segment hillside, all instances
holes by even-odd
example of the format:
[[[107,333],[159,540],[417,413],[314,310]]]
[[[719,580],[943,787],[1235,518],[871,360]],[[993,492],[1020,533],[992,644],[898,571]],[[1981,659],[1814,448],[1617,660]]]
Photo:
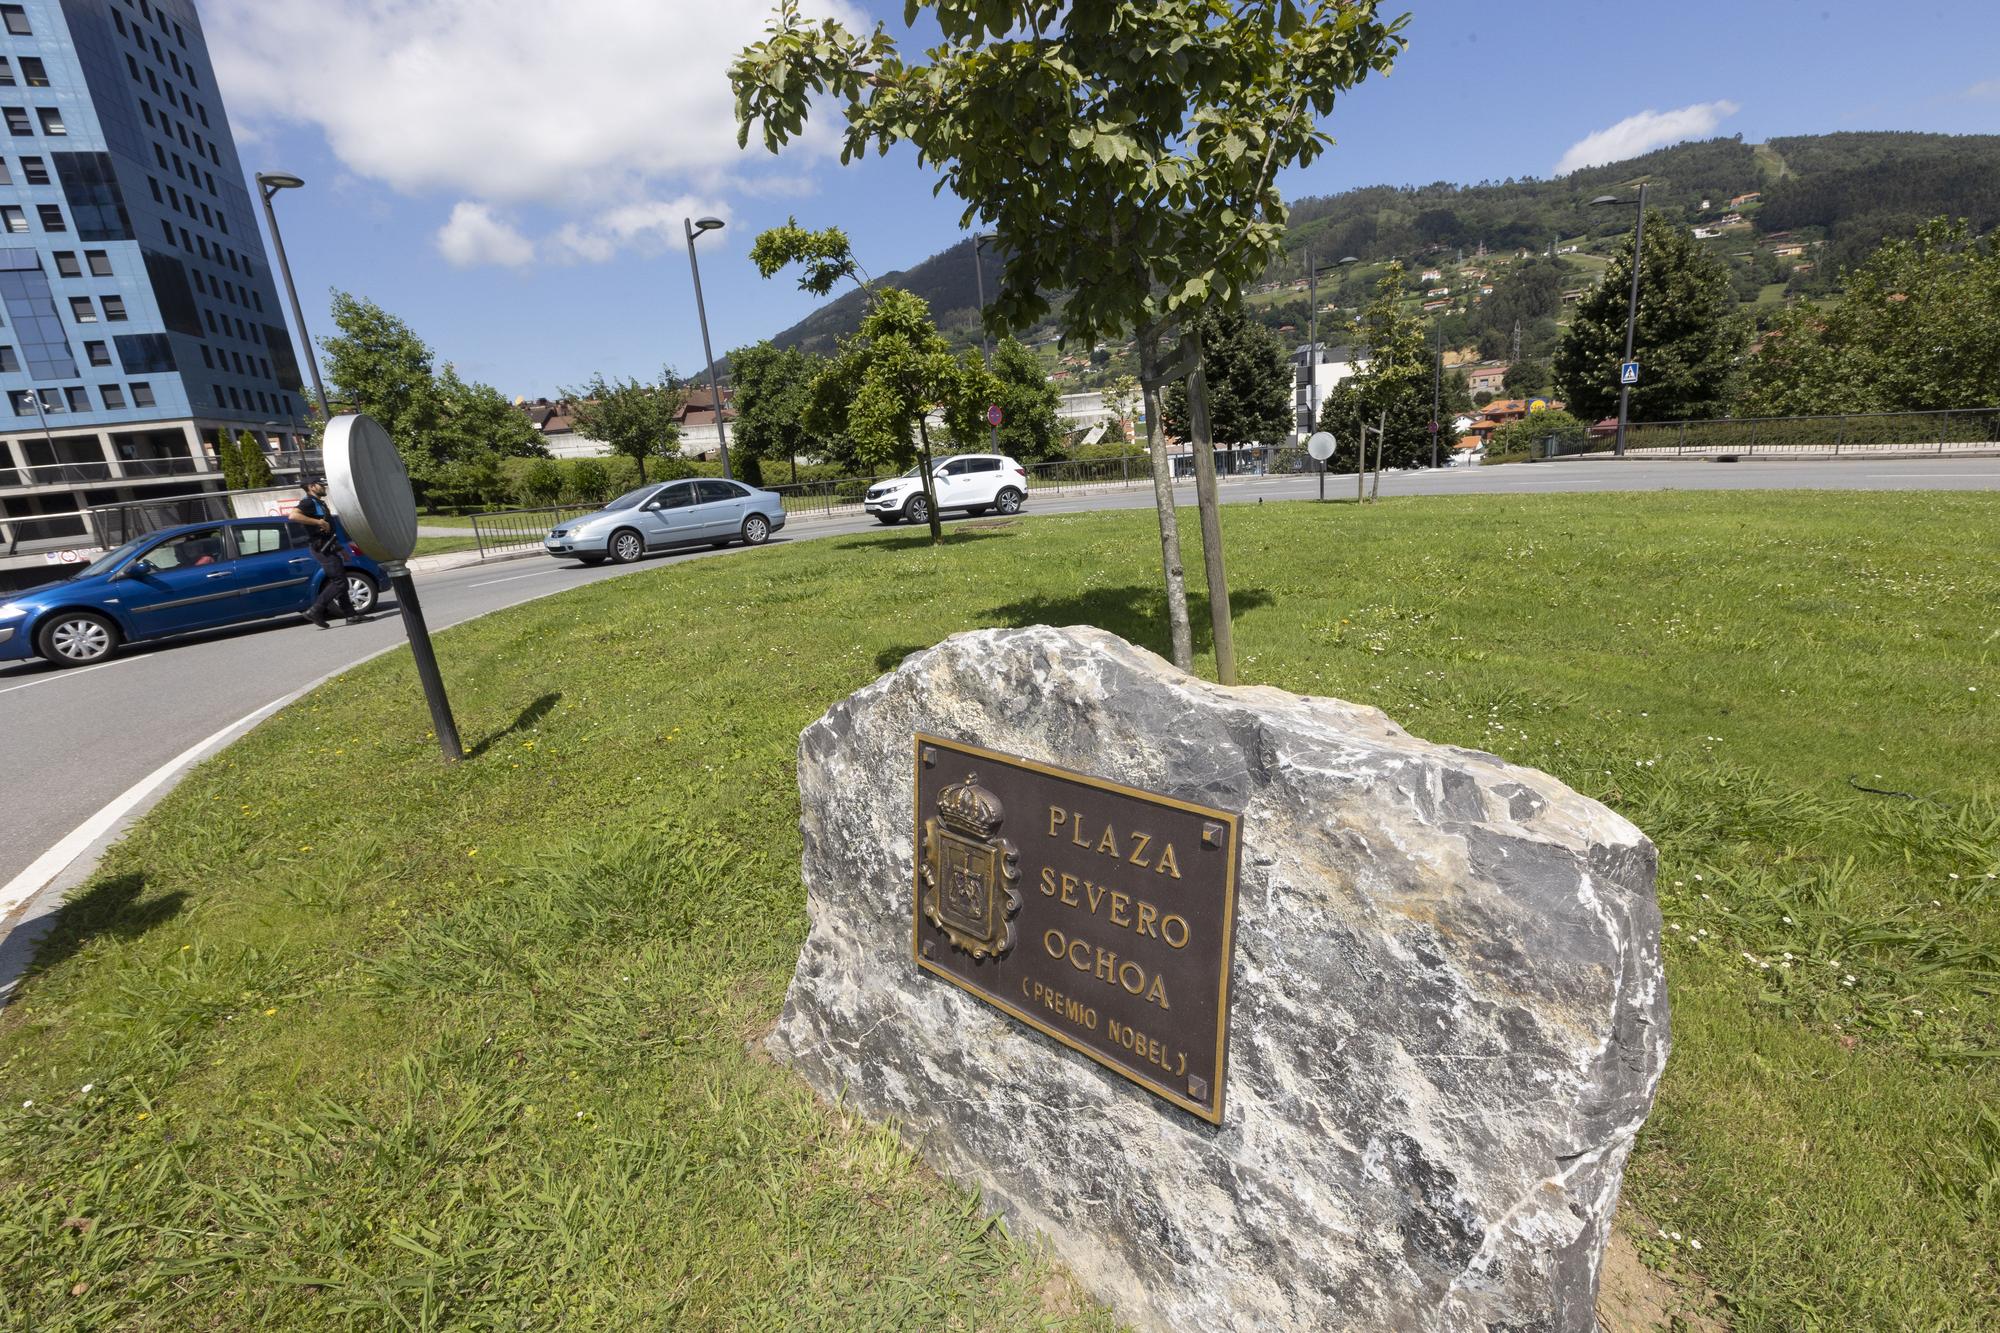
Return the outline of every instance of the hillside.
[[[1374,186],[1294,201],[1284,257],[1246,301],[1264,323],[1303,343],[1310,311],[1303,281],[1309,254],[1319,266],[1350,255],[1361,261],[1320,279],[1321,324],[1349,319],[1390,259],[1398,256],[1409,270],[1408,300],[1438,322],[1447,344],[1489,360],[1516,354],[1545,358],[1564,322],[1565,299],[1596,282],[1611,251],[1629,243],[1629,211],[1585,206],[1587,199],[1648,182],[1648,203],[1682,225],[1700,229],[1705,243],[1729,264],[1739,298],[1761,322],[1791,300],[1824,298],[1836,291],[1839,271],[1858,262],[1886,236],[1908,235],[1921,219],[1943,213],[1968,218],[1979,232],[2000,225],[2000,137],[1904,133],[1841,133],[1779,138],[1760,145],[1727,138],[1675,145],[1640,157],[1555,178],[1408,187]],[[969,239],[884,279],[928,299],[941,328],[962,346],[977,342],[975,277]],[[1129,369],[1119,348],[1090,358],[1083,349],[1058,357],[1052,322],[1018,334],[1043,350],[1054,372],[1077,388]],[[824,353],[859,320],[860,296],[849,292],[772,339]],[[998,265],[988,257],[987,281],[997,281]]]

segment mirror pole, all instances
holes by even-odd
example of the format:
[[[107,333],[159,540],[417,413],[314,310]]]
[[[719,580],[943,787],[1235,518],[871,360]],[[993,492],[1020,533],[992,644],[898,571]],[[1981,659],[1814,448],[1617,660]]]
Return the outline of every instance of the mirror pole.
[[[462,745],[437,663],[414,583],[405,565],[399,562],[384,566],[395,592],[417,671],[433,722],[433,729],[446,762],[456,762],[463,758]]]

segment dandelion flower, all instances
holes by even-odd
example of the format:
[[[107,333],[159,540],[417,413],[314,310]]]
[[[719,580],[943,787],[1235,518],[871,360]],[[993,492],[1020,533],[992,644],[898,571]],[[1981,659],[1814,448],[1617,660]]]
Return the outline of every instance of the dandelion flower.
[[[1702,1243],[1697,1239],[1690,1239],[1688,1243],[1693,1250],[1698,1251],[1702,1250]]]
[[[22,1109],[30,1109],[34,1104],[32,1099],[24,1100],[22,1104]]]
[[[80,1092],[86,1094],[92,1091],[94,1084],[90,1083],[87,1083],[81,1087]]]

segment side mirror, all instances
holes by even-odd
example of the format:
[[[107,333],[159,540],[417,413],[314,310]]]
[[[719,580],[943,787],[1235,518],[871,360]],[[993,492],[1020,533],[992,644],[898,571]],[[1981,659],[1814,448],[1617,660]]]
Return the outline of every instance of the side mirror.
[[[134,578],[149,575],[156,571],[150,561],[143,559],[139,559],[131,562],[120,571],[117,577],[122,578]]]

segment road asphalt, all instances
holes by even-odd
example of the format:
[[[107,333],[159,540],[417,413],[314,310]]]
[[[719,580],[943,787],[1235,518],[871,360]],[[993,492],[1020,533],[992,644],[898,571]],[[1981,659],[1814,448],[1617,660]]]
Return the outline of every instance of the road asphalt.
[[[148,777],[159,778],[158,788],[121,815],[128,820],[173,784],[165,768],[205,741],[309,684],[404,642],[399,615],[385,609],[364,625],[319,631],[293,617],[129,649],[97,667],[64,671],[36,662],[0,667],[0,936],[22,917],[21,905],[41,890],[59,888],[61,865],[49,866],[50,857],[92,851],[117,832],[114,826],[79,842],[80,827]],[[1753,463],[1600,460],[1387,474],[1380,483],[1382,496],[1552,493],[1611,490],[1814,489],[1869,490],[2000,489],[2000,459],[1955,458]],[[651,558],[633,566],[586,568],[533,555],[419,576],[425,612],[433,631],[553,593],[694,558],[742,558],[743,547]],[[1150,484],[1032,498],[1029,514],[1151,506]],[[1317,477],[1224,479],[1223,499],[1230,504],[1313,497]],[[774,542],[878,530],[867,518],[796,519]],[[1325,480],[1328,499],[1352,499],[1354,477],[1330,474]],[[1192,488],[1182,485],[1180,503],[1192,504]]]

